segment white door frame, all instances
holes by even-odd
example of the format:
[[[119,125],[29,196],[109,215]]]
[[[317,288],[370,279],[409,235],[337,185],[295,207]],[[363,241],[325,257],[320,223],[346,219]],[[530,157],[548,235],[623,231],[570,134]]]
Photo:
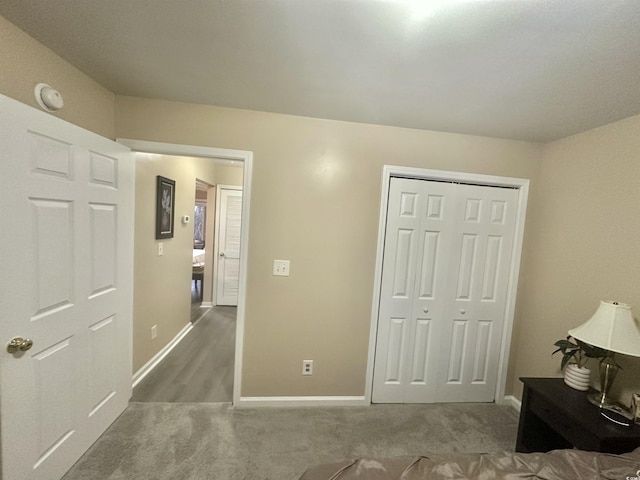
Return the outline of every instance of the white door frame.
[[[525,179],[458,172],[444,171],[389,165],[383,167],[379,224],[370,333],[365,391],[366,402],[371,403],[373,384],[373,376],[380,301],[384,247],[384,241],[386,226],[390,177],[399,177],[475,184],[493,186],[509,187],[518,189],[518,196],[514,242],[508,281],[508,289],[501,346],[499,359],[495,398],[496,403],[503,403],[506,387],[507,370],[514,316],[523,239],[526,209],[528,196],[529,180]]]
[[[217,291],[218,283],[218,271],[220,248],[220,238],[219,234],[220,230],[220,219],[221,213],[220,209],[221,201],[221,190],[225,189],[228,190],[236,190],[243,191],[243,186],[223,185],[216,184],[216,191],[215,219],[214,244],[213,273],[212,292],[212,301],[213,305],[218,305],[218,299]],[[241,218],[241,225],[244,226],[244,218]]]
[[[242,225],[240,243],[240,264],[238,302],[237,311],[233,395],[233,405],[237,405],[240,400],[241,387],[244,331],[244,321],[245,317],[248,249],[250,206],[253,152],[247,151],[188,145],[176,144],[118,138],[116,141],[131,148],[133,151],[166,155],[199,157],[210,158],[213,162],[220,159],[241,162],[244,168],[243,179]]]

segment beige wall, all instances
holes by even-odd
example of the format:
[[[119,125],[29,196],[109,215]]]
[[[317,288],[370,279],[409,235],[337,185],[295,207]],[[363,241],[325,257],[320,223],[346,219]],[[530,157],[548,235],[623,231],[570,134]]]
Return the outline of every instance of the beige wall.
[[[254,159],[248,265],[248,284],[243,369],[242,396],[317,395],[364,395],[378,222],[382,165],[389,164],[527,178],[533,179],[532,190],[536,189],[541,145],[479,137],[323,120],[197,105],[123,97],[116,98],[116,135],[136,139],[209,146],[254,151]],[[276,259],[291,259],[291,277],[272,277],[272,261]],[[301,377],[302,359],[314,359],[314,376]]]
[[[62,94],[65,104],[64,108],[53,115],[109,138],[114,138],[114,95],[34,39],[0,16],[0,93],[40,109],[34,97],[34,87],[39,83],[48,83]]]
[[[243,395],[359,395],[363,393],[382,164],[391,164],[528,178],[532,180],[507,392],[520,396],[521,385],[517,377],[559,375],[552,343],[594,311],[600,299],[613,298],[630,303],[637,313],[640,309],[640,257],[637,253],[639,189],[640,117],[632,118],[546,145],[539,145],[452,134],[318,120],[206,106],[116,97],[0,16],[0,93],[34,106],[33,87],[40,82],[50,83],[64,95],[66,106],[57,116],[107,137],[124,137],[255,151]],[[157,262],[153,225],[140,225],[153,219],[152,211],[137,212],[136,235],[145,241],[136,247],[136,259],[149,264],[137,278],[137,322],[134,372],[183,326],[184,322],[158,323],[153,308],[164,291],[173,310],[187,309],[161,281],[157,293],[147,287]],[[640,374],[637,360],[623,359],[618,386],[638,392]],[[291,258],[292,277],[284,279],[270,276],[273,258]],[[301,359],[315,359],[314,377],[300,377]],[[150,342],[150,326],[159,323],[159,340]],[[183,277],[188,288],[188,267],[179,267]],[[164,242],[170,255],[176,243]]]
[[[521,318],[512,356],[510,380],[514,392],[519,396],[521,391],[520,376],[557,376],[560,358],[551,356],[554,341],[567,335],[567,330],[584,322],[596,311],[600,300],[616,300],[631,304],[636,317],[640,314],[640,153],[640,115],[545,145],[540,182],[534,200],[536,207],[529,219],[529,235],[523,270],[527,272],[521,284],[519,311]],[[623,368],[614,386],[623,401],[628,403],[628,391],[640,392],[640,359],[618,357]],[[597,373],[592,375],[593,381],[598,379]]]
[[[212,159],[136,154],[135,249],[134,279],[133,372],[137,371],[170,341],[190,320],[190,301],[191,269],[193,242],[193,223],[181,224],[181,218],[184,214],[192,217],[195,200],[195,184],[196,178],[215,186],[221,179],[225,182],[242,180],[242,168],[215,166]],[[156,178],[157,174],[176,181],[174,238],[155,240],[155,220]],[[157,337],[151,340],[151,328],[157,324]],[[163,243],[163,256],[157,256],[157,245]]]

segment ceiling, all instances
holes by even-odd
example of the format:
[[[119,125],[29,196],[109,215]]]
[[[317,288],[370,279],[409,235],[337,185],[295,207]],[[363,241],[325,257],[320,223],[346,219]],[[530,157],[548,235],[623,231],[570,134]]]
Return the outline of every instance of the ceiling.
[[[314,117],[544,142],[553,140],[640,113],[640,0],[107,0],[0,0],[0,14],[116,94],[182,101]]]

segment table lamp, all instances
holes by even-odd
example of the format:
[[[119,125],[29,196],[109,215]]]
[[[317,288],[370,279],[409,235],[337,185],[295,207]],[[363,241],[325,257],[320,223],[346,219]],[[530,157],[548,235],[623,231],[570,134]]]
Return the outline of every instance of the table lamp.
[[[619,368],[614,357],[615,353],[640,357],[640,324],[633,318],[630,305],[611,301],[601,301],[597,310],[593,316],[583,324],[573,329],[568,332],[572,337],[594,346],[607,350],[608,354],[600,363],[600,381],[601,391],[587,395],[589,401],[601,408],[612,405],[616,403],[609,399],[608,395]]]

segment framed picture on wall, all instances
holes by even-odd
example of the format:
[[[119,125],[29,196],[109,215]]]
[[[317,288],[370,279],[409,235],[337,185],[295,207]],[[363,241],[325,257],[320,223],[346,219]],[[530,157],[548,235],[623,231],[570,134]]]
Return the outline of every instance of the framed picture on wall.
[[[156,239],[160,239],[173,238],[174,234],[175,186],[175,181],[165,177],[157,176],[156,203]]]

